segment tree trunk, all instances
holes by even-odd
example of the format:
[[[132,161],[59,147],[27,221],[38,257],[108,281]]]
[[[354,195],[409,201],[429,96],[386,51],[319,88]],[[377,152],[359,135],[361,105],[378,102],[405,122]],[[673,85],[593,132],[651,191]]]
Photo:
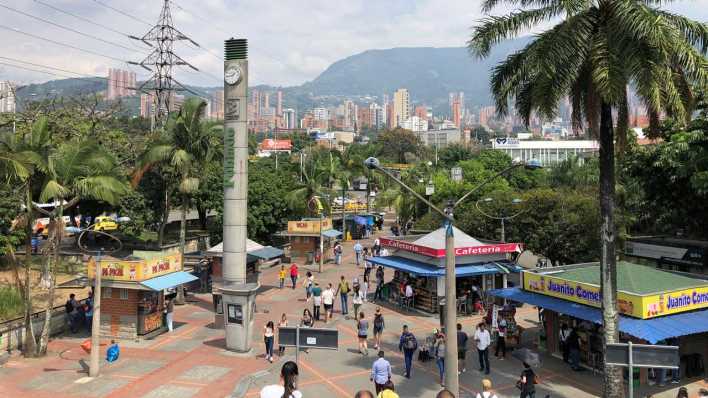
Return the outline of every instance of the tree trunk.
[[[208,209],[205,208],[200,206],[197,206],[197,210],[200,224],[200,228],[203,230],[207,230],[208,227],[207,222],[208,213]]]
[[[617,302],[617,277],[615,247],[615,240],[616,234],[614,216],[615,177],[614,152],[612,109],[611,105],[603,101],[601,105],[600,129],[600,209],[602,222],[601,231],[601,255],[600,262],[602,306],[605,344],[619,342]],[[603,397],[609,398],[624,397],[624,384],[620,367],[605,364],[603,390]]]
[[[169,199],[169,190],[165,191],[164,207],[163,212],[162,219],[160,223],[158,234],[158,244],[160,247],[164,244],[165,232],[166,226],[168,222],[170,210]]]
[[[184,267],[184,258],[186,238],[186,226],[187,222],[186,218],[188,209],[188,200],[187,196],[183,194],[182,197],[181,215],[180,226],[179,244],[180,262],[181,266]],[[183,286],[180,285],[176,287],[177,294],[175,304],[182,305],[185,303],[184,292]]]
[[[55,214],[53,231],[50,231],[52,246],[50,256],[47,262],[49,283],[49,289],[47,301],[45,308],[45,317],[37,351],[40,356],[46,355],[48,346],[51,329],[51,322],[54,296],[56,283],[55,272],[58,268],[60,253],[60,246],[63,233],[63,205],[58,206],[58,214]]]
[[[36,349],[37,345],[34,332],[31,316],[32,312],[32,302],[31,285],[30,281],[31,277],[32,251],[32,244],[33,216],[31,194],[31,185],[28,181],[26,189],[26,201],[27,217],[25,249],[25,288],[24,292],[25,314],[25,330],[23,346],[23,352],[25,357],[32,357],[36,356]]]

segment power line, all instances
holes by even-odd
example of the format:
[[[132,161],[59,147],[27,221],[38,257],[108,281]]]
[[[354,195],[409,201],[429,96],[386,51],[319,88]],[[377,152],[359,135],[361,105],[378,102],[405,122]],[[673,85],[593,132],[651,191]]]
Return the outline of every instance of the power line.
[[[16,28],[12,28],[4,25],[0,25],[0,29],[3,29],[22,34],[31,37],[49,42],[54,44],[73,49],[86,53],[121,62],[122,63],[126,63],[127,61],[108,55],[89,50],[84,49],[70,44],[60,42],[44,37],[23,31]]]
[[[20,14],[40,21],[70,32],[102,42],[111,45],[125,49],[132,52],[136,49],[125,46],[121,44],[100,38],[93,35],[82,32],[62,25],[34,15],[25,12],[6,5],[0,3],[0,7],[1,7]]]
[[[131,35],[127,33],[119,31],[103,24],[98,23],[82,16],[73,13],[59,8],[53,5],[44,2],[40,0],[33,0],[36,2],[63,14],[68,15],[85,22],[106,30],[126,37],[126,38],[131,39]],[[136,45],[135,49],[139,49]],[[144,50],[143,48],[139,50]]]
[[[96,3],[114,11],[131,19],[149,26],[152,26],[152,24],[146,21],[134,16],[116,8],[109,5],[101,1],[97,0],[92,0]]]

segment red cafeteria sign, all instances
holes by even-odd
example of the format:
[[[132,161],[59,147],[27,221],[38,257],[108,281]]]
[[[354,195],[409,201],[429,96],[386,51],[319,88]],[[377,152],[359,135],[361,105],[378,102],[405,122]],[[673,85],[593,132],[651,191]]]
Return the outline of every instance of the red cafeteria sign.
[[[469,247],[461,247],[455,248],[455,256],[464,256],[485,255],[516,252],[521,251],[521,245],[517,243],[503,243],[505,244],[475,246]],[[394,248],[415,253],[433,257],[445,257],[445,249],[436,249],[403,241],[384,238],[380,238],[380,242],[382,246]]]

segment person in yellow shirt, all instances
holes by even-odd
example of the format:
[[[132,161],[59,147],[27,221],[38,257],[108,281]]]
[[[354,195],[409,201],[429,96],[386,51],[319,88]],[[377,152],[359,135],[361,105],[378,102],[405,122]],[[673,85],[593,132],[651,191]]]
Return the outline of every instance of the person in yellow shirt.
[[[279,272],[279,285],[280,289],[283,289],[286,276],[286,272],[285,267],[284,265],[281,265],[281,268]]]

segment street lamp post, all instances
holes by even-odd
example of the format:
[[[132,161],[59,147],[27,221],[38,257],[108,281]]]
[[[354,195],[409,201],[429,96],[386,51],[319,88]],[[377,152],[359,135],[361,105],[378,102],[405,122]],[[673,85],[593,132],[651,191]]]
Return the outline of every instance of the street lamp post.
[[[491,219],[500,220],[501,226],[501,242],[505,242],[505,225],[506,221],[510,220],[526,212],[528,209],[523,209],[511,215],[505,215],[495,216],[486,212],[479,206],[480,202],[490,203],[495,200],[490,197],[478,200],[475,204],[476,209],[484,216]],[[524,202],[522,199],[514,198],[511,202],[512,205],[518,205]]]
[[[530,169],[542,168],[540,163],[534,159],[526,163],[516,162],[481,183],[455,202],[449,201],[444,211],[427,200],[420,194],[408,186],[387,170],[381,167],[378,159],[372,157],[365,160],[364,164],[368,169],[377,170],[386,175],[419,200],[426,204],[433,210],[443,217],[445,221],[446,234],[445,241],[445,302],[445,321],[447,336],[445,356],[445,369],[444,380],[446,388],[452,392],[455,396],[459,396],[459,383],[457,350],[458,350],[456,334],[457,310],[455,264],[456,266],[453,223],[454,219],[454,208],[471,195],[498,177],[507,173],[516,168],[524,166]]]

